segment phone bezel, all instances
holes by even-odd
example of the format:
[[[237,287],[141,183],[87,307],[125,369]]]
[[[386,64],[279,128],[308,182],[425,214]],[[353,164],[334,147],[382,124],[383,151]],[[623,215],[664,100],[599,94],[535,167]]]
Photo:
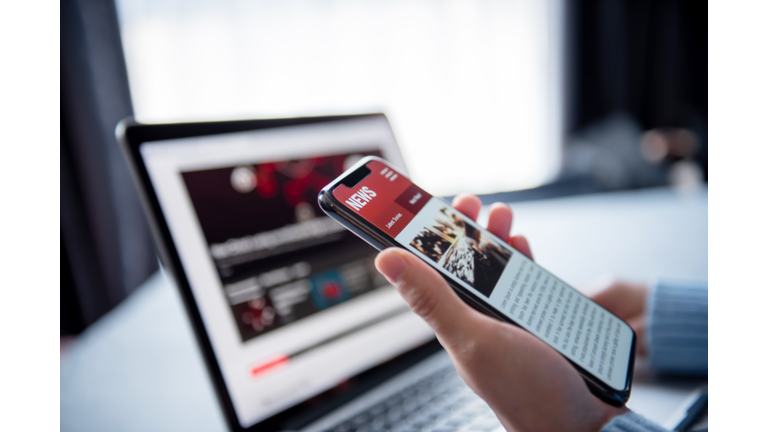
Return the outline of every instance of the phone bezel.
[[[383,250],[389,247],[396,247],[407,250],[404,246],[399,244],[392,238],[369,222],[350,210],[335,198],[332,193],[334,189],[343,183],[349,176],[357,176],[357,172],[371,161],[376,160],[396,171],[400,175],[404,175],[385,160],[374,156],[369,156],[362,159],[340,176],[321,190],[318,196],[318,201],[321,208],[327,215],[341,224],[378,250]],[[632,341],[624,390],[615,389],[573,361],[563,356],[579,373],[584,379],[591,392],[603,401],[614,406],[623,406],[628,401],[631,391],[636,353],[637,337],[636,333],[632,329]],[[451,279],[441,274],[458,295],[467,303],[480,312],[521,328],[517,323],[476,295]],[[434,267],[434,263],[419,257],[426,262]],[[614,315],[619,320],[624,321]]]

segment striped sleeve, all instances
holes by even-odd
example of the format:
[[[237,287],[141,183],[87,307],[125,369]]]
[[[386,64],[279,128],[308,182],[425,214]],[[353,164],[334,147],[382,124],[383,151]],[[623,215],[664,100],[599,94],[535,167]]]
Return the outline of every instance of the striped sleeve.
[[[684,283],[659,281],[649,295],[647,301],[647,319],[646,342],[650,367],[660,372],[667,373],[695,375],[706,375],[708,371],[708,290],[706,284]]]

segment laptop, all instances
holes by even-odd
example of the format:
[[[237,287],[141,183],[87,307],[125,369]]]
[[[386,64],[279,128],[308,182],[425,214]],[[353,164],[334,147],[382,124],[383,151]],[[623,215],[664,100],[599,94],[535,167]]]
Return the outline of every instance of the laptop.
[[[126,118],[116,130],[130,164],[157,241],[163,266],[175,279],[222,410],[231,431],[413,431],[466,430],[488,431],[503,429],[490,408],[463,383],[429,327],[411,311],[397,293],[373,267],[376,251],[322,213],[315,200],[320,189],[365,155],[379,155],[407,173],[388,119],[382,114],[179,124],[142,125]]]

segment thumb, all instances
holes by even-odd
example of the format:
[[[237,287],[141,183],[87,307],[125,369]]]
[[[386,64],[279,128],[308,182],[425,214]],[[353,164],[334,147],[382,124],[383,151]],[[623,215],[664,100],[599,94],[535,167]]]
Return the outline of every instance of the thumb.
[[[413,311],[424,319],[429,326],[434,330],[441,342],[446,348],[457,347],[466,342],[471,337],[473,329],[479,325],[481,315],[462,301],[438,272],[413,254],[405,250],[397,248],[389,248],[380,253],[375,260],[376,267],[397,289],[400,294]]]

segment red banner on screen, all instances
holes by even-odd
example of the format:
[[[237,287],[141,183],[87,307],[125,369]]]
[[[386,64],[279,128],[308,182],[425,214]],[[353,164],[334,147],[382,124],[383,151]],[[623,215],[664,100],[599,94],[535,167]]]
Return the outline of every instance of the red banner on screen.
[[[421,209],[431,197],[431,196],[406,178],[379,161],[371,161],[365,166],[372,171],[369,175],[352,188],[342,185],[338,186],[333,192],[334,197],[341,202],[348,208],[358,213],[365,219],[392,237],[396,237]]]

